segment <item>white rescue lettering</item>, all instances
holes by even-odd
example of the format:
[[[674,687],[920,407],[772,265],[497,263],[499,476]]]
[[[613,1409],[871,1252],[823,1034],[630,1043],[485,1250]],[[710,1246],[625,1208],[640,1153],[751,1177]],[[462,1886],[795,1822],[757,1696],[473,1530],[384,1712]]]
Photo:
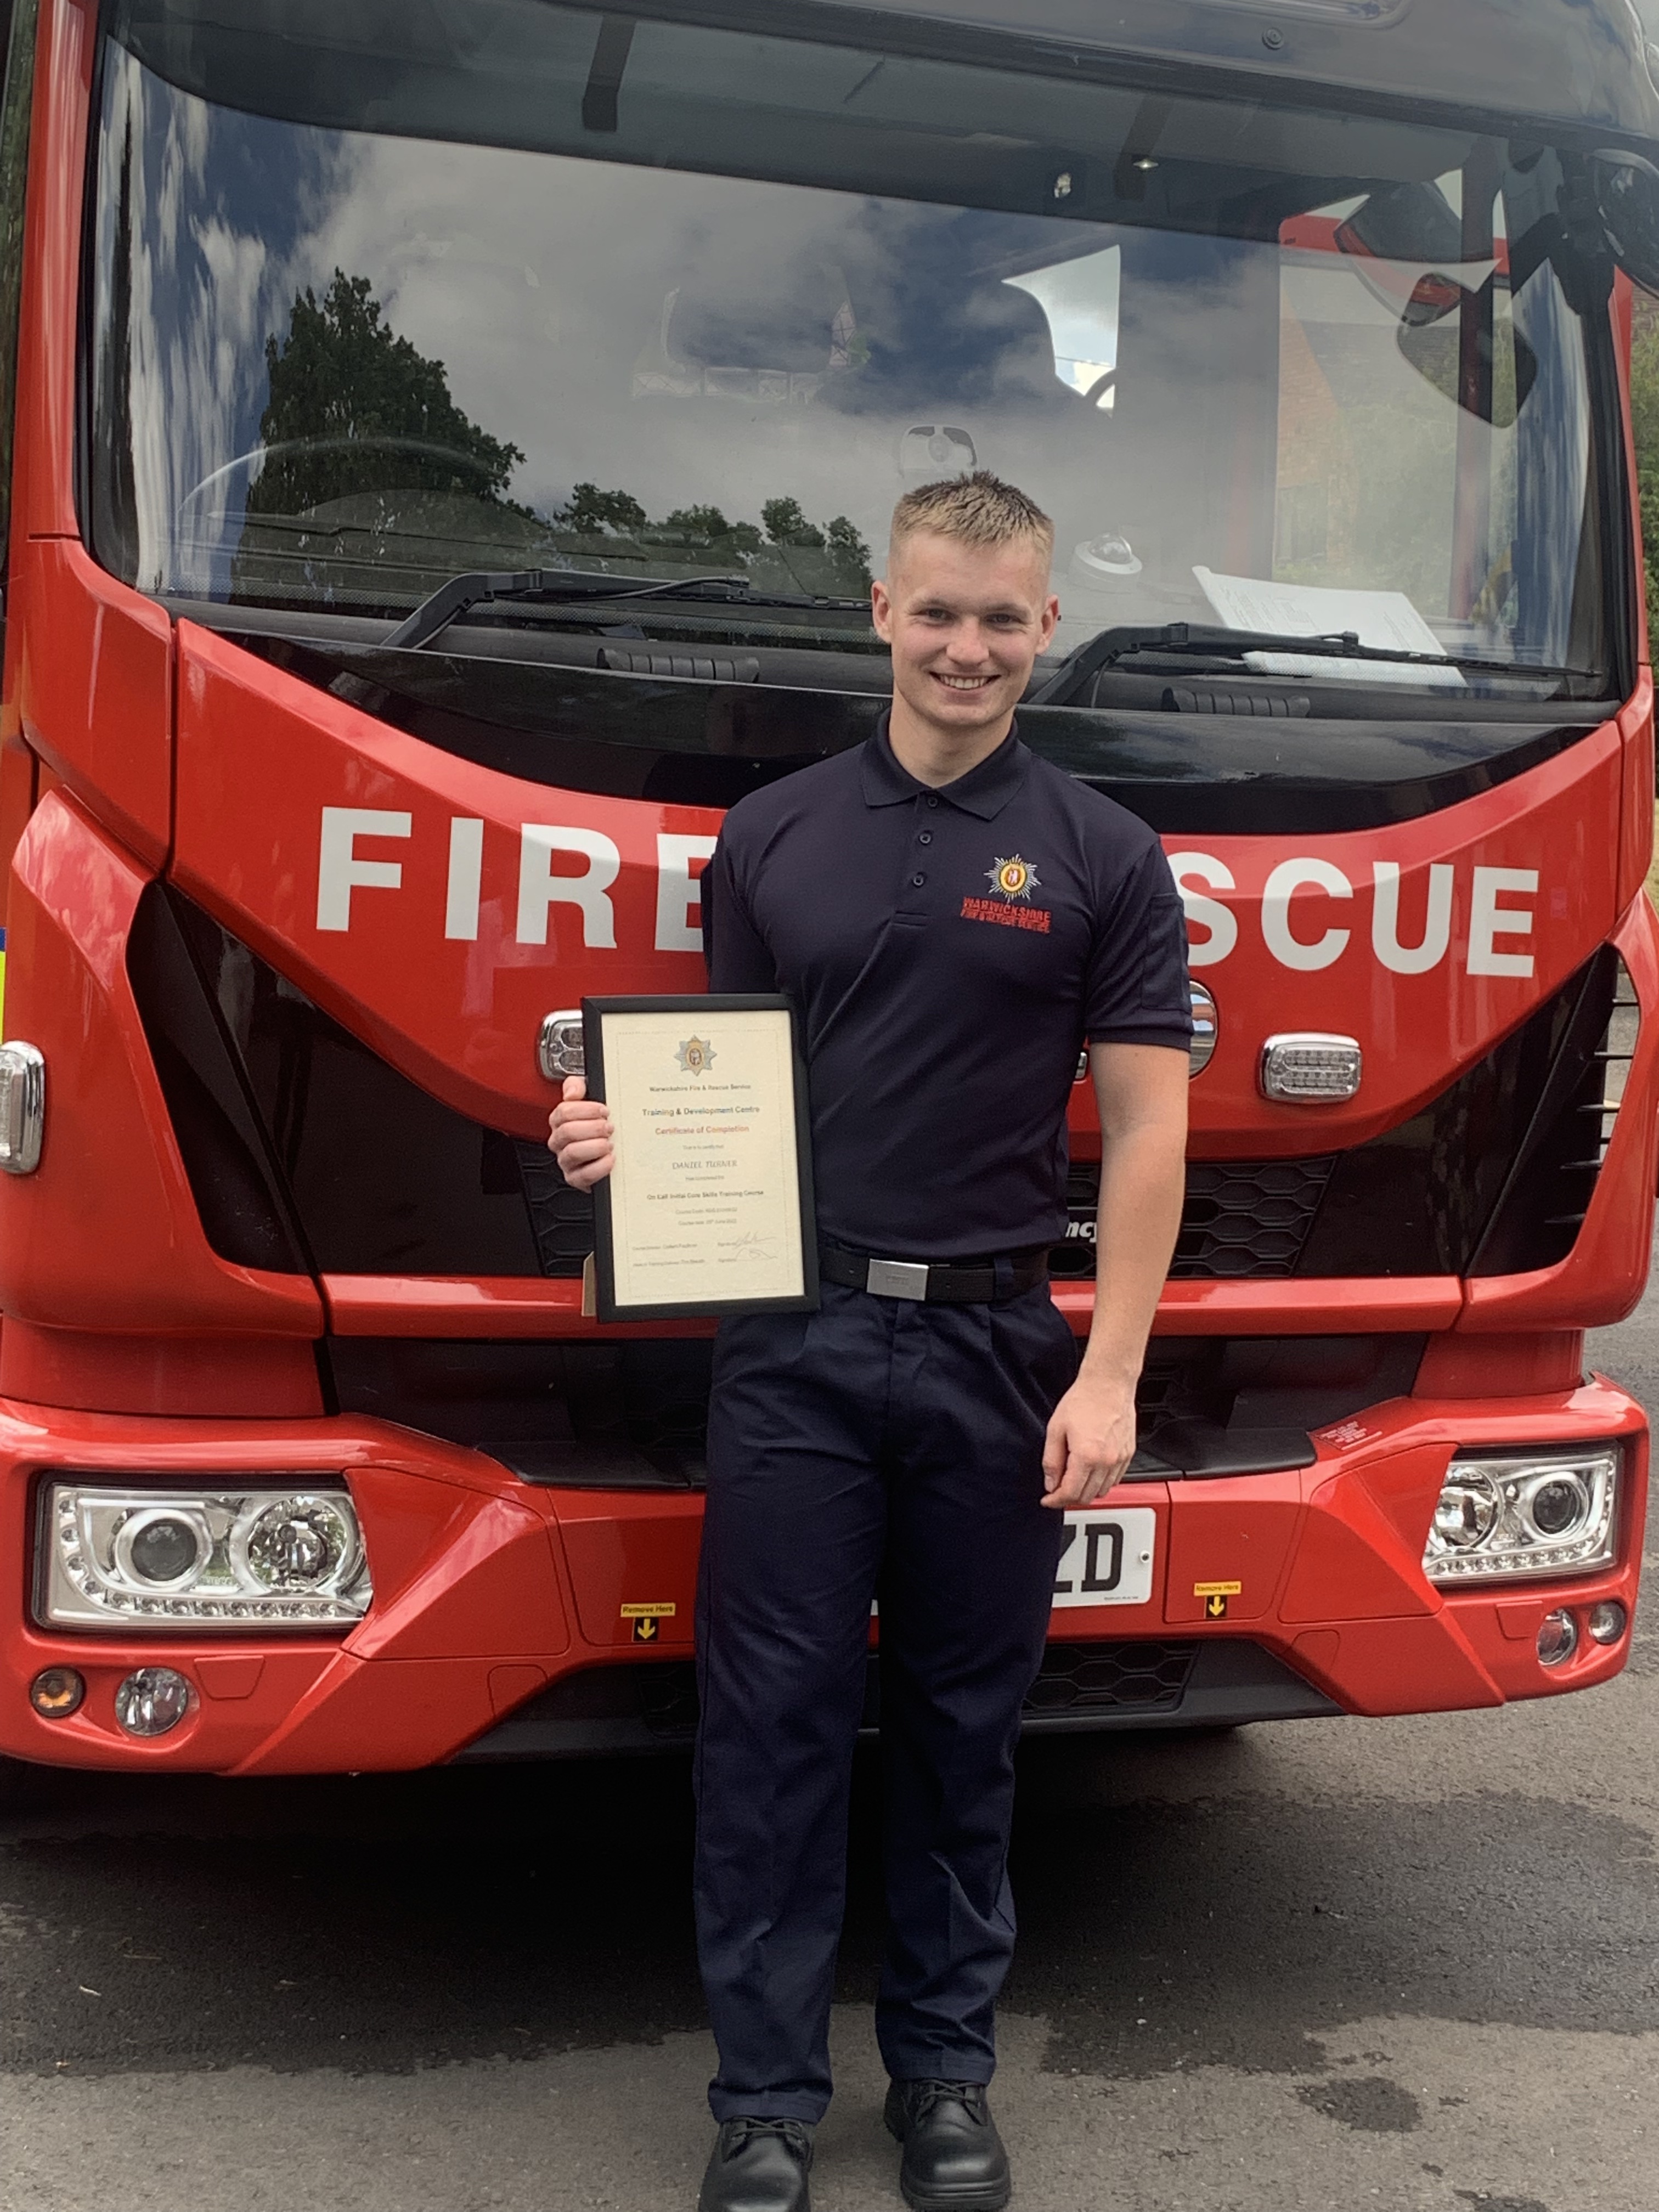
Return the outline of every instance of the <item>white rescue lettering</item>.
[[[1270,872],[1263,894],[1261,909],[1262,933],[1269,951],[1285,967],[1303,971],[1322,970],[1339,958],[1349,942],[1349,930],[1330,927],[1316,939],[1305,940],[1294,936],[1291,928],[1291,900],[1296,891],[1307,886],[1319,889],[1334,899],[1352,900],[1354,890],[1346,876],[1332,863],[1314,856],[1283,861]]]
[[[1372,864],[1371,950],[1379,965],[1395,975],[1427,974],[1448,957],[1456,916],[1456,868],[1450,862],[1435,862],[1405,877],[1399,863],[1382,860]],[[1303,971],[1323,969],[1342,957],[1351,943],[1351,930],[1332,925],[1316,935],[1307,933],[1316,908],[1311,899],[1296,911],[1298,930],[1291,931],[1292,896],[1313,891],[1344,902],[1357,896],[1349,878],[1332,862],[1311,854],[1281,861],[1268,876],[1261,897],[1261,932],[1267,949],[1279,965]],[[1498,940],[1532,935],[1540,879],[1537,870],[1480,866],[1471,871],[1466,971],[1472,975],[1531,978],[1535,969],[1533,952],[1499,948]],[[1194,880],[1214,890],[1234,890],[1234,874],[1217,855],[1187,850],[1167,858],[1190,928],[1203,933],[1190,942],[1189,963],[1194,969],[1216,964],[1230,957],[1238,942],[1238,917],[1224,902],[1190,889]],[[1552,912],[1565,916],[1567,894],[1553,892]],[[1402,944],[1402,905],[1406,910],[1405,928],[1417,941]],[[1504,902],[1519,893],[1527,895],[1527,904]],[[1420,933],[1413,926],[1420,911]]]
[[[700,877],[691,874],[691,863],[711,858],[717,841],[712,836],[659,833],[657,837],[658,875],[654,949],[659,951],[702,951]]]
[[[1231,909],[1219,902],[1188,890],[1186,878],[1193,876],[1212,889],[1231,890],[1237,888],[1232,872],[1218,858],[1199,852],[1183,852],[1169,856],[1168,863],[1181,896],[1189,932],[1188,964],[1193,968],[1215,964],[1225,959],[1236,947],[1238,933],[1237,920]],[[1190,931],[1195,927],[1208,933],[1203,939],[1191,942]]]
[[[1420,975],[1435,968],[1448,951],[1451,929],[1455,870],[1450,864],[1437,863],[1431,866],[1422,939],[1413,948],[1401,945],[1399,936],[1401,869],[1397,862],[1374,862],[1373,948],[1379,963],[1391,972],[1405,975]]]
[[[398,890],[402,883],[402,864],[399,860],[358,859],[355,848],[357,837],[409,839],[412,833],[412,817],[409,811],[325,806],[322,811],[318,878],[317,926],[319,932],[348,932],[351,922],[351,893],[354,887]]]
[[[1531,952],[1497,951],[1494,942],[1498,936],[1529,935],[1533,927],[1533,908],[1502,906],[1498,903],[1501,893],[1517,892],[1536,896],[1540,879],[1536,870],[1478,866],[1474,869],[1468,971],[1472,975],[1529,978],[1535,964]]]

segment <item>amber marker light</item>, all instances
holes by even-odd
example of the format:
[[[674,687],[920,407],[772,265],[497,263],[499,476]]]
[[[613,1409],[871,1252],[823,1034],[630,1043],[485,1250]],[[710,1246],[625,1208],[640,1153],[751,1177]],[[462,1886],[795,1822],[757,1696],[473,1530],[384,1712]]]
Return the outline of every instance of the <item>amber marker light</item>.
[[[30,1702],[36,1712],[46,1719],[59,1719],[71,1717],[84,1701],[86,1684],[79,1671],[69,1667],[55,1666],[42,1669],[32,1680],[29,1692]]]

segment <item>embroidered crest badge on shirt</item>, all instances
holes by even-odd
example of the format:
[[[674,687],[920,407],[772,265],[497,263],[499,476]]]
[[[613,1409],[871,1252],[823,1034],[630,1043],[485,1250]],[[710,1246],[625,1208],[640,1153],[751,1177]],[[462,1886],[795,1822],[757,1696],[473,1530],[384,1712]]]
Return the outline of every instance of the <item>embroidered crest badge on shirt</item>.
[[[1006,900],[1029,899],[1031,890],[1042,885],[1035,866],[1017,854],[996,859],[992,868],[986,872],[988,880]]]
[[[700,1075],[710,1069],[716,1056],[713,1047],[706,1041],[694,1036],[681,1042],[675,1055],[683,1069],[694,1075]]]

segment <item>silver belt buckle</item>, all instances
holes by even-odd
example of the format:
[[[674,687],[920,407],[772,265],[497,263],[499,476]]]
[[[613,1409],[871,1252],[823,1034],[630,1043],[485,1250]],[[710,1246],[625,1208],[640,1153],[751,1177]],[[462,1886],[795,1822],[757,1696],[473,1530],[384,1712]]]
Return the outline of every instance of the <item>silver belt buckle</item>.
[[[926,1301],[929,1270],[928,1264],[872,1258],[867,1263],[866,1291],[875,1295],[919,1301]]]

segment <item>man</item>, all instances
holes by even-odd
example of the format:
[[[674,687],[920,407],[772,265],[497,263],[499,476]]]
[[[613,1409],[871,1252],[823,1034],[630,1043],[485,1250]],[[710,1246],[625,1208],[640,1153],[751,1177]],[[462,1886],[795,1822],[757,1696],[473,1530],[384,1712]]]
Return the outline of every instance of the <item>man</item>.
[[[895,512],[887,578],[872,587],[873,622],[894,660],[891,715],[868,743],[751,794],[730,811],[702,886],[712,988],[787,993],[801,1012],[808,1063],[823,1288],[817,1313],[750,1316],[722,1322],[715,1352],[697,1625],[700,1696],[696,1894],[700,1959],[720,2059],[709,2098],[720,2130],[699,2212],[806,2212],[812,2130],[830,2098],[827,2033],[843,1903],[849,1773],[865,1692],[871,1601],[878,1596],[888,1940],[876,2014],[905,2197],[916,2212],[996,2212],[1010,2197],[1009,2165],[985,2099],[994,2062],[993,2013],[1015,1934],[1006,1867],[1020,1711],[1042,1657],[1066,1509],[1087,1505],[1117,1481],[1134,1450],[1134,1388],[1180,1218],[1190,1026],[1182,909],[1156,837],[1137,819],[1028,752],[1013,731],[1014,710],[1059,616],[1048,586],[1053,526],[1024,494],[985,473],[908,493]],[[1103,1135],[1097,1304],[1083,1361],[1047,1290],[1045,1250],[1064,1233],[1065,1111],[1085,1038]],[[551,1143],[568,1180],[587,1188],[612,1165],[611,1125],[574,1079],[551,1117]]]

